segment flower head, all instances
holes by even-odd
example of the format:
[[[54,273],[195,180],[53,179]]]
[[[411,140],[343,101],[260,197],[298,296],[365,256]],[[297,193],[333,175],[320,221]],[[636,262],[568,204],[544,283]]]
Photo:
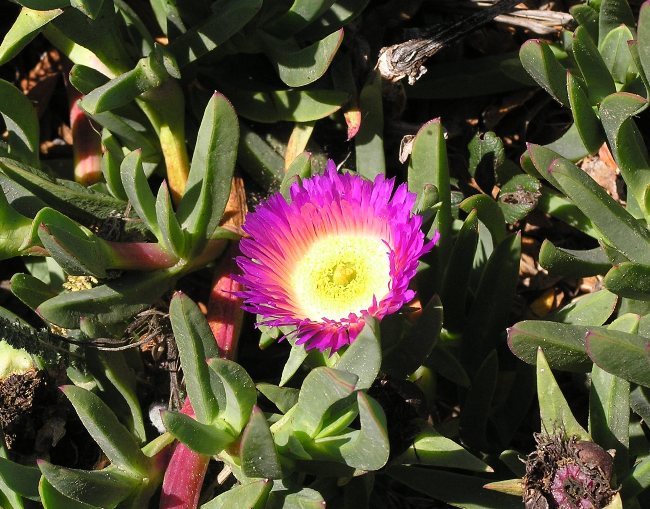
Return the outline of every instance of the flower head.
[[[244,308],[263,317],[261,324],[272,326],[295,326],[296,343],[323,350],[330,348],[332,352],[352,342],[362,329],[368,317],[381,318],[398,310],[415,296],[408,286],[416,271],[419,257],[433,247],[437,239],[427,243],[421,230],[422,217],[410,214],[416,198],[402,183],[393,194],[394,182],[379,175],[373,183],[355,175],[337,173],[334,163],[329,161],[326,172],[293,184],[290,189],[290,204],[278,192],[248,215],[243,229],[251,237],[240,241],[241,256],[236,260],[243,273],[238,279],[246,288],[238,294],[244,299]]]

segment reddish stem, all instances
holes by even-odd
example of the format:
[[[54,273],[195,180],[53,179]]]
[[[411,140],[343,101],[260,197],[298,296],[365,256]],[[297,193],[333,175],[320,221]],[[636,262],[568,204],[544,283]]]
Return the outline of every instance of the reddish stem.
[[[239,289],[239,284],[231,278],[235,268],[234,258],[239,246],[235,244],[230,246],[219,262],[215,271],[213,283],[208,303],[207,319],[223,358],[234,359],[236,355],[236,349],[244,313],[241,307],[241,300],[232,294]],[[180,442],[175,448],[168,466],[165,472],[159,509],[195,509],[198,505],[199,497],[210,457],[196,453]],[[240,179],[234,179],[230,197],[224,216],[228,218],[226,225],[237,227],[241,226],[246,210],[243,184]],[[190,416],[194,415],[189,399],[185,400],[182,412]]]

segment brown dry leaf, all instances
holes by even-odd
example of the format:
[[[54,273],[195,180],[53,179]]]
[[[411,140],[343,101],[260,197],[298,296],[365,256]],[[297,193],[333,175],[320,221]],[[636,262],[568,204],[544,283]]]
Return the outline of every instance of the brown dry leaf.
[[[618,167],[605,144],[603,144],[597,156],[589,156],[582,160],[580,165],[581,169],[589,175],[613,198],[620,202],[621,200],[619,195],[617,182],[619,173]]]
[[[578,284],[579,293],[584,294],[593,293],[601,289],[603,280],[602,276],[592,276],[579,279]]]
[[[29,73],[20,82],[20,88],[34,104],[39,118],[43,115],[48,106],[56,85],[58,78],[62,71],[61,66],[61,58],[59,52],[53,49],[42,54],[41,59]]]
[[[550,288],[541,295],[530,304],[530,309],[533,314],[538,317],[541,318],[545,316],[552,311],[557,308],[564,297],[564,293],[554,288]]]

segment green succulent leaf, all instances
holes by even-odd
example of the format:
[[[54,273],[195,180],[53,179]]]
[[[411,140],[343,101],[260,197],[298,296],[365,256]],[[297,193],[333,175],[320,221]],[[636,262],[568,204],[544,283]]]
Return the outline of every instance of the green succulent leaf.
[[[273,189],[278,187],[285,175],[284,168],[284,160],[268,143],[244,124],[239,125],[241,133],[238,154],[238,163],[245,172],[249,174],[256,183],[263,188]]]
[[[428,183],[436,186],[441,204],[427,237],[432,238],[436,229],[440,234],[440,239],[436,248],[439,258],[439,272],[443,270],[449,257],[449,251],[451,244],[451,228],[452,222],[451,205],[450,180],[444,132],[440,119],[433,119],[422,126],[415,137],[409,162],[408,173],[408,187],[411,192],[421,193]],[[438,281],[442,278],[442,274],[438,274]]]
[[[557,383],[546,360],[545,355],[540,347],[537,351],[537,389],[542,427],[548,433],[564,432],[569,437],[576,436],[580,439],[587,440],[591,440],[589,435],[576,420]]]
[[[273,403],[282,413],[286,413],[297,403],[298,399],[299,390],[293,388],[281,387],[265,383],[260,383],[256,385],[257,390]]]
[[[179,205],[178,216],[183,227],[193,235],[195,245],[194,249],[200,248],[203,242],[211,237],[221,221],[230,193],[239,140],[239,126],[236,113],[228,100],[222,94],[214,93],[205,109],[193,155],[185,193]]]
[[[233,103],[238,114],[250,120],[265,123],[269,123],[281,121],[306,122],[323,118],[339,110],[348,99],[348,94],[337,90],[315,89],[295,90],[286,90],[264,91],[228,90],[227,95]]]
[[[60,388],[72,404],[85,427],[106,455],[113,465],[129,473],[133,476],[147,476],[151,462],[141,451],[134,437],[119,421],[111,409],[95,394],[79,387],[70,385]]]
[[[541,184],[538,179],[530,175],[520,174],[513,177],[501,187],[498,197],[498,204],[503,213],[504,219],[508,224],[513,224],[527,216],[537,205],[538,199],[540,195]]]
[[[54,209],[47,207],[39,212],[34,219],[32,237],[37,235],[43,245],[57,262],[69,275],[92,275],[98,277],[105,277],[109,261],[103,248],[103,241],[88,230],[81,227],[74,221]]]
[[[282,180],[280,187],[280,191],[286,201],[290,201],[290,189],[293,184],[303,178],[307,178],[312,175],[311,154],[308,152],[303,152],[295,157],[287,169],[284,177]]]
[[[379,323],[375,320],[367,319],[364,327],[353,343],[349,345],[332,367],[338,370],[346,371],[358,377],[356,385],[356,390],[362,390],[370,388],[377,376],[379,372],[382,360],[382,353],[379,335]]]
[[[628,262],[624,262],[613,267],[606,275],[603,282],[606,288],[615,293],[624,297],[642,300],[650,300],[650,266],[632,263]]]
[[[599,32],[598,46],[601,47],[609,33],[618,28],[623,24],[632,29],[635,25],[635,20],[631,9],[627,0],[601,0],[599,14]]]
[[[559,186],[595,225],[601,233],[603,240],[613,246],[631,261],[638,263],[650,263],[650,233],[637,222],[635,218],[626,211],[612,198],[590,177],[584,172],[564,159],[557,159],[552,164],[549,171]]]
[[[158,191],[156,202],[156,220],[160,230],[162,243],[169,252],[173,253],[180,258],[185,256],[186,238],[172,207],[171,199],[166,182],[163,181]]]
[[[595,248],[590,250],[571,250],[557,247],[549,240],[545,239],[542,244],[540,251],[539,258],[539,264],[553,275],[575,277],[586,277],[606,273],[611,267],[611,263],[602,247]]]
[[[536,362],[538,349],[543,348],[553,368],[566,371],[585,372],[589,370],[592,364],[585,351],[584,337],[588,329],[584,326],[543,321],[532,320],[519,322],[508,330],[508,343],[511,350],[515,355],[525,362],[532,364]]]
[[[496,351],[492,350],[485,358],[477,370],[464,402],[460,418],[460,433],[463,441],[473,447],[480,448],[487,448],[487,425],[497,384],[497,379],[499,364]]]
[[[235,362],[226,359],[212,358],[207,362],[210,369],[221,381],[224,392],[216,395],[219,399],[219,418],[227,422],[239,434],[248,421],[253,407],[256,401],[256,391],[254,383],[244,368]]]
[[[35,501],[39,501],[38,486],[41,477],[41,473],[38,468],[27,466],[11,461],[5,457],[3,452],[0,452],[0,485],[4,485],[10,490],[21,496]]]
[[[267,422],[262,411],[254,405],[250,419],[243,432],[240,443],[240,451],[242,466],[242,470],[246,476],[255,478],[274,479],[281,479],[283,474],[280,462],[273,438]]]
[[[178,64],[182,68],[221,46],[225,42],[240,31],[255,15],[263,4],[262,0],[227,0],[220,3],[218,11],[213,13],[203,22],[199,26],[190,28],[182,35],[173,40],[168,49],[174,56]]]
[[[478,212],[473,208],[466,218],[455,240],[444,276],[441,293],[441,300],[443,304],[444,318],[444,325],[447,330],[458,331],[464,326],[465,312],[470,278],[479,237],[478,232]]]
[[[309,488],[303,488],[298,491],[286,490],[288,489],[272,491],[269,495],[266,509],[321,509],[326,502],[321,494],[316,490]]]
[[[334,2],[334,0],[294,0],[290,8],[266,27],[270,32],[283,36],[295,34],[316,20],[317,18],[328,10]]]
[[[600,326],[608,320],[614,311],[619,300],[617,295],[604,289],[580,297],[575,299],[570,303],[558,310],[546,316],[547,320],[568,324],[588,326]]]
[[[569,72],[567,78],[568,94],[571,108],[576,128],[585,147],[591,154],[596,153],[604,141],[603,130],[599,120],[588,98],[584,87],[580,80]]]
[[[277,71],[280,78],[285,84],[291,87],[301,87],[312,83],[324,75],[329,67],[343,39],[343,28],[302,49],[297,49],[281,40],[271,36],[262,36],[264,47]]]
[[[484,269],[470,309],[467,318],[467,324],[463,331],[464,347],[464,365],[476,368],[481,364],[488,354],[496,345],[507,323],[511,303],[514,296],[518,278],[519,264],[521,252],[521,237],[515,234],[503,240],[496,248],[490,257]]]
[[[492,468],[452,440],[442,435],[432,428],[426,428],[417,435],[408,449],[394,460],[396,464],[415,464],[453,468],[478,472],[493,472]]]
[[[558,219],[595,239],[599,239],[600,235],[598,231],[594,226],[592,222],[572,201],[556,191],[546,186],[542,186],[537,209]],[[595,258],[594,263],[602,258],[591,255],[586,258],[588,259]],[[608,266],[612,264],[607,257]],[[571,253],[571,251],[563,250],[564,253]],[[582,255],[576,255],[573,256],[581,257]],[[572,276],[577,274],[571,273]]]
[[[609,32],[605,37],[599,49],[604,62],[616,82],[624,84],[631,80],[634,67],[632,55],[628,47],[628,42],[635,39],[630,29],[624,25],[620,25]]]
[[[57,295],[57,292],[37,278],[29,274],[17,273],[11,277],[11,292],[25,304],[32,309],[36,309],[41,303]]]
[[[443,470],[404,466],[392,466],[387,469],[388,475],[403,484],[421,493],[464,509],[520,509],[522,505],[521,496],[511,496],[491,490],[484,489],[485,485],[494,479],[449,472]]]
[[[161,270],[152,272],[128,275],[99,286],[90,289],[60,294],[44,302],[37,308],[37,312],[45,319],[62,327],[69,328],[79,328],[81,319],[88,320],[91,316],[93,321],[102,324],[111,324],[123,322],[152,304],[165,293],[172,284],[176,277],[165,270]]]
[[[0,187],[0,230],[2,234],[0,238],[0,260],[11,258],[22,254],[22,249],[27,243],[32,235],[32,221],[28,218],[19,213],[9,204],[4,192]]]
[[[110,467],[99,471],[87,471],[55,466],[41,459],[38,465],[44,477],[52,487],[65,496],[78,502],[107,509],[114,508],[134,491],[138,483],[137,479],[128,476],[119,470]]]
[[[347,397],[354,392],[358,377],[353,374],[347,372],[324,367],[318,367],[310,372],[304,380],[295,409],[293,428],[297,431],[301,431],[311,437],[315,436],[321,429],[327,410],[335,403]]]
[[[236,486],[221,494],[211,501],[201,505],[201,509],[226,509],[239,506],[254,509],[264,509],[266,506],[266,502],[273,486],[273,482],[267,479],[260,479]]]
[[[20,51],[40,33],[43,27],[53,19],[61,14],[63,11],[57,7],[50,10],[33,10],[24,6],[20,12],[17,19],[6,34],[0,44],[0,65],[4,64],[20,53]]]
[[[169,411],[160,412],[164,425],[168,432],[195,452],[205,455],[217,455],[237,439],[235,433],[230,429],[228,425],[222,422],[216,421],[210,424],[204,424],[187,415],[177,412]]]
[[[577,21],[579,25],[584,27],[594,42],[598,41],[599,24],[598,11],[588,4],[578,4],[570,7],[569,11],[575,20]]]
[[[598,104],[606,97],[616,91],[614,81],[594,42],[589,35],[586,29],[582,27],[578,27],[574,32],[573,45],[573,54],[586,84],[586,90],[589,97],[593,104]]]
[[[650,373],[649,340],[642,336],[600,327],[590,328],[585,340],[586,350],[590,358],[602,369],[625,380],[636,383],[645,387],[650,387]]]
[[[142,154],[140,150],[135,150],[124,157],[120,167],[122,184],[131,204],[139,216],[145,223],[151,232],[159,239],[162,237],[157,220],[156,209],[156,202],[142,167]]]
[[[218,402],[211,388],[210,373],[206,360],[206,356],[219,355],[215,345],[211,350],[206,351],[204,344],[210,340],[215,343],[212,333],[205,318],[191,299],[184,294],[176,293],[172,299],[170,306],[170,319],[179,352],[182,368],[185,375],[188,394],[198,421],[205,424],[213,422],[220,409]]]
[[[407,376],[417,369],[431,353],[439,339],[441,329],[443,321],[443,307],[439,297],[435,294],[423,308],[421,313],[411,330],[406,334],[404,338],[385,351],[382,363],[382,370],[389,373],[397,379],[401,379]]]
[[[544,88],[551,96],[566,107],[570,106],[567,90],[567,78],[566,71],[560,63],[547,42],[535,39],[527,40],[521,47],[519,55],[524,68],[542,88]]]
[[[650,457],[646,457],[634,465],[628,474],[622,481],[621,492],[626,499],[629,499],[639,494],[650,486]]]
[[[35,166],[39,166],[39,123],[35,109],[27,97],[18,89],[7,81],[0,79],[0,112],[9,135],[8,139],[9,155],[13,158]]]
[[[41,480],[39,484],[39,492],[44,509],[96,509],[96,507],[70,498],[62,494],[58,491],[49,483],[45,477],[41,477]]]
[[[382,93],[382,78],[377,70],[370,74],[359,95],[359,108],[363,119],[360,127],[354,139],[357,171],[363,176],[369,179],[374,179],[377,175],[385,173],[386,167],[384,152],[384,123]]]
[[[467,198],[460,203],[459,208],[465,212],[470,213],[475,210],[478,215],[478,219],[485,225],[491,234],[493,243],[497,244],[501,242],[505,236],[506,232],[506,225],[504,213],[502,209],[497,202],[488,196],[483,194],[477,194]]]

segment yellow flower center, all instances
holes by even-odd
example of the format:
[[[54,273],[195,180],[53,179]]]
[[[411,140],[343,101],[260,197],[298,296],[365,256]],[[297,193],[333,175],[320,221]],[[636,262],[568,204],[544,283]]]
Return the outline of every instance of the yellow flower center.
[[[390,266],[387,246],[380,237],[371,236],[341,235],[326,237],[315,242],[296,265],[291,278],[296,301],[307,318],[318,321],[323,318],[339,319],[368,308],[372,303],[373,295],[379,301],[389,292]]]

